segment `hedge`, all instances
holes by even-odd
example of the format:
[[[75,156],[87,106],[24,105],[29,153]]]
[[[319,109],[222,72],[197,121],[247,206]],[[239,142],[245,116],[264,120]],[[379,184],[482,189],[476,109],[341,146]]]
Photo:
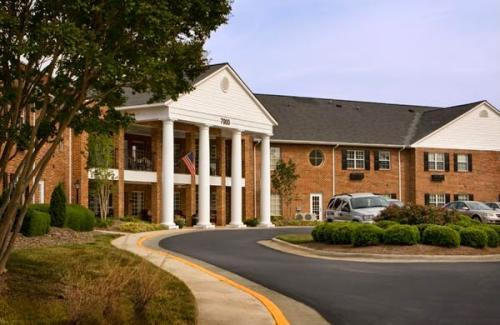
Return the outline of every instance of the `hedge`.
[[[326,240],[325,234],[326,226],[329,224],[325,223],[322,223],[313,228],[311,235],[312,235],[314,241],[321,242],[325,242]]]
[[[394,221],[403,224],[411,224],[413,225],[426,223],[444,225],[448,223],[453,223],[457,222],[462,214],[456,211],[446,209],[439,207],[412,205],[407,205],[403,207],[391,206],[384,209],[376,219],[377,221],[386,220]]]
[[[481,225],[481,222],[472,219],[468,216],[464,215],[461,215],[455,223],[457,225],[466,228],[466,227],[477,226]]]
[[[422,243],[426,244],[438,246],[453,247],[457,247],[460,245],[460,241],[461,237],[458,232],[453,229],[449,227],[437,225],[428,225],[423,232]]]
[[[325,237],[329,235],[329,241],[327,238],[327,242],[338,245],[347,244],[352,244],[353,233],[356,228],[360,226],[360,224],[355,222],[339,222],[337,223],[330,223],[326,228],[326,233]]]
[[[50,208],[49,204],[30,204],[29,207],[31,209],[42,212],[46,213],[50,215]]]
[[[399,223],[394,221],[388,220],[382,220],[377,222],[376,221],[376,226],[380,227],[381,228],[386,229],[392,226],[400,224]]]
[[[481,228],[486,234],[488,239],[487,244],[488,247],[497,247],[500,239],[498,234],[497,233],[493,228],[486,226],[482,226]]]
[[[423,236],[423,233],[427,227],[431,225],[431,224],[424,223],[422,224],[418,224],[417,227],[420,233],[420,237],[422,240]]]
[[[468,227],[460,231],[461,244],[464,246],[468,246],[476,248],[484,248],[488,243],[488,236],[484,230],[478,227]]]
[[[48,233],[50,228],[50,223],[51,219],[49,214],[35,209],[30,206],[27,211],[22,224],[21,233],[25,236],[29,237],[36,236],[40,236]]]
[[[362,224],[358,226],[353,230],[352,239],[352,244],[357,247],[362,246],[366,246],[377,245],[381,242],[384,230],[372,224]]]
[[[66,218],[64,223],[64,227],[70,228],[76,231],[91,231],[94,229],[95,217],[94,213],[90,210],[82,206],[75,204],[68,204],[65,211],[66,213]]]
[[[496,231],[499,238],[499,242],[500,240],[500,225],[488,225],[488,227],[489,227]]]
[[[464,229],[466,228],[463,226],[461,226],[457,224],[448,224],[445,226],[449,227],[454,230],[458,232],[459,232]]]
[[[416,226],[404,225],[393,225],[386,229],[383,234],[383,240],[384,244],[395,245],[414,245],[418,243],[420,239],[420,234],[419,230]]]

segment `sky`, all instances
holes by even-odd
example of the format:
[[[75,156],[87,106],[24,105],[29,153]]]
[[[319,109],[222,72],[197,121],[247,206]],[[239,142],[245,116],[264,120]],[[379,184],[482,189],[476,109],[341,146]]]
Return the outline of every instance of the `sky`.
[[[329,0],[235,0],[229,21],[212,34],[205,46],[211,63],[229,62],[254,93],[260,93],[438,106],[451,106],[485,99],[500,109],[500,0]]]

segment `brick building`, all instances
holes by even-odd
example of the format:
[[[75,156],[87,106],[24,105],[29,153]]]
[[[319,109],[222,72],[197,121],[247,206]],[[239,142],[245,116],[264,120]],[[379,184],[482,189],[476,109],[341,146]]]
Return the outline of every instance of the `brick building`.
[[[173,218],[175,214],[185,215],[189,223],[193,223],[192,217],[196,216],[199,227],[209,228],[216,224],[240,227],[244,218],[260,217],[262,226],[272,226],[269,216],[311,211],[321,216],[328,201],[335,193],[354,192],[372,192],[401,199],[408,203],[440,205],[450,200],[467,198],[484,201],[500,200],[500,112],[486,101],[445,108],[285,96],[253,94],[228,64],[211,65],[207,71],[193,82],[194,90],[179,97],[177,101],[169,100],[159,103],[148,103],[149,95],[126,92],[128,100],[120,110],[135,115],[136,122],[126,130],[122,130],[115,138],[115,169],[116,189],[110,202],[110,209],[115,216],[136,215],[148,211],[154,220],[174,228]],[[75,136],[68,130],[60,150],[54,157],[45,174],[35,198],[35,202],[46,202],[58,181],[63,183],[70,201],[95,208],[95,202],[89,194],[89,185],[92,181],[92,170],[88,170],[85,157],[86,135]],[[273,167],[279,159],[295,161],[300,178],[290,206],[283,206],[279,196],[272,193],[270,179]],[[181,158],[191,151],[195,157],[196,175],[191,176]]]

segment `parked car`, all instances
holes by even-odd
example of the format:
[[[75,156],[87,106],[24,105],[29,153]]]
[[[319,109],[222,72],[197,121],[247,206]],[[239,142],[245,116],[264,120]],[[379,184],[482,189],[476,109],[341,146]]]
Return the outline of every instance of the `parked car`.
[[[481,222],[482,223],[500,224],[500,212],[494,210],[490,207],[484,203],[476,201],[453,201],[444,206],[445,208],[458,211],[464,214],[469,216],[473,219]]]
[[[494,210],[496,210],[500,211],[500,202],[489,202],[485,204],[487,205]]]
[[[404,206],[404,203],[397,199],[386,199],[389,204],[389,206],[393,206],[402,207]]]
[[[380,212],[390,205],[385,198],[375,195],[372,193],[354,193],[352,194],[344,194],[335,196],[330,200],[326,210],[326,219],[328,222],[337,221],[353,221],[365,223],[374,223],[373,219],[380,214]]]

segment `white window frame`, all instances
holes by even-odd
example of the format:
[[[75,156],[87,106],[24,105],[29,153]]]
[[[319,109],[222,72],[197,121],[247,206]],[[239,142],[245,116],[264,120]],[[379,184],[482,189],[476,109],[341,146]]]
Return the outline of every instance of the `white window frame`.
[[[379,171],[380,170],[390,170],[391,168],[391,155],[390,151],[379,151],[378,154]],[[385,159],[382,159],[382,155],[386,155],[388,156],[383,158]],[[387,167],[383,166],[386,162],[387,163]]]
[[[323,199],[322,193],[310,193],[310,213],[312,214],[316,214],[320,220],[322,218],[323,208],[323,202],[322,197]],[[317,198],[317,213],[315,212],[316,208],[314,205],[316,205],[315,199]]]
[[[271,161],[270,162],[270,166],[271,170],[275,170],[276,167],[279,160],[281,160],[281,148],[279,147],[270,146],[270,157]]]
[[[351,150],[347,150],[346,155],[347,168],[350,169],[365,169],[365,151],[363,150],[355,150],[349,149]]]
[[[446,204],[446,194],[444,193],[432,193],[430,194],[429,195],[429,205],[435,206],[437,207],[442,206]]]
[[[181,197],[181,192],[179,191],[174,191],[174,211],[177,210],[181,210],[181,202],[182,204]]]
[[[445,154],[441,152],[437,152],[435,153],[428,153],[428,169],[431,171],[445,171]],[[442,163],[442,167],[441,169],[441,165]]]
[[[469,170],[469,159],[467,154],[457,154],[457,161],[456,159],[457,167],[457,171],[462,172],[468,172]]]
[[[470,199],[470,195],[467,193],[460,193],[462,194],[457,194],[457,201],[468,201]]]
[[[272,193],[271,196],[271,215],[274,216],[282,216],[281,198],[279,194]]]
[[[313,149],[309,154],[309,160],[310,164],[314,167],[319,167],[323,164],[325,160],[325,156],[322,150],[318,149]],[[319,153],[319,156],[310,156],[314,153]],[[311,161],[312,160],[314,161]]]

